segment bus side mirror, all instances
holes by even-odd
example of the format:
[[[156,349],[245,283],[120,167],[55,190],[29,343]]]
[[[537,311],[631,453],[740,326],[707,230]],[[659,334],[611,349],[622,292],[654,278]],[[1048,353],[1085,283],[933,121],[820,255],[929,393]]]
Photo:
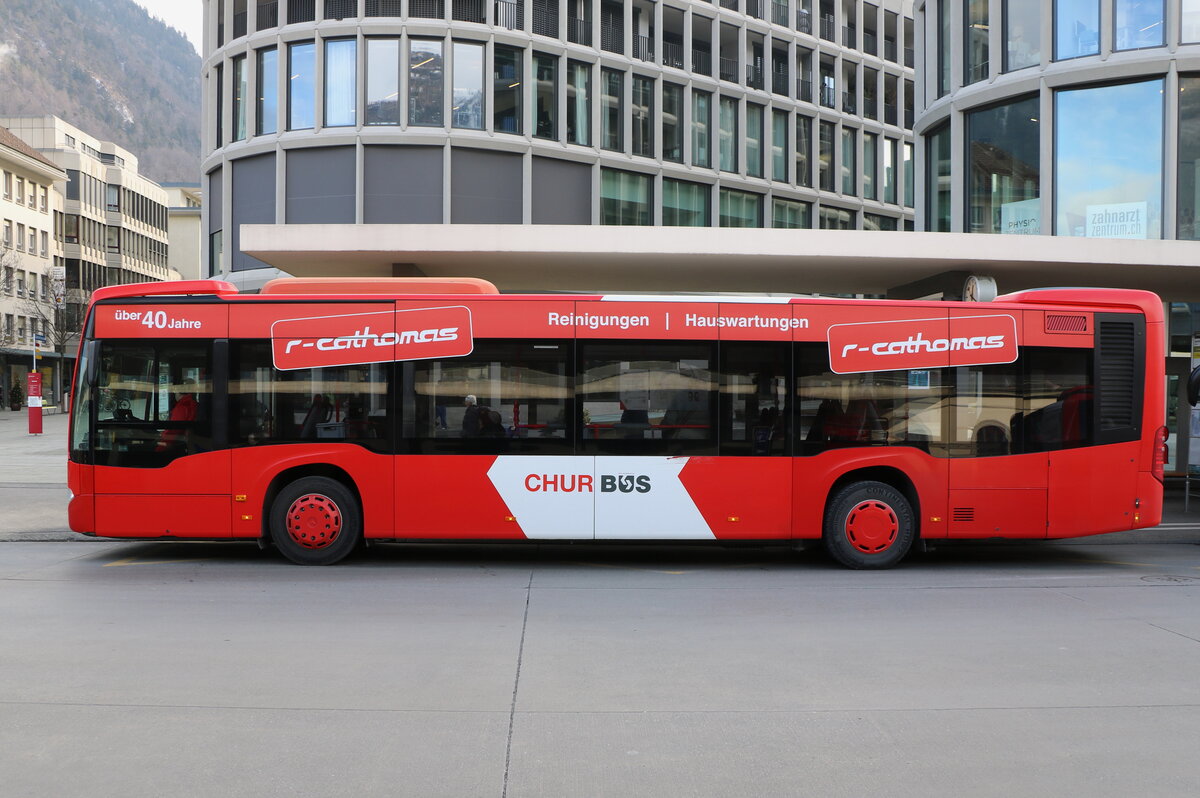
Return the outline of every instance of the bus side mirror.
[[[1200,365],[1192,371],[1188,379],[1187,390],[1187,395],[1188,401],[1191,406],[1196,406],[1200,399]]]

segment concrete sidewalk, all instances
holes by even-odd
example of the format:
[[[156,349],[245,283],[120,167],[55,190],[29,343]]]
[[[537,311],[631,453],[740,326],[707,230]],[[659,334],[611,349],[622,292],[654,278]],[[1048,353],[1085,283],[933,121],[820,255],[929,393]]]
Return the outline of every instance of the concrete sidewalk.
[[[0,541],[86,541],[92,539],[69,531],[66,509],[68,497],[66,482],[68,416],[63,413],[52,413],[43,418],[44,434],[35,436],[27,432],[27,410],[16,412],[0,410],[0,506],[7,510],[0,518]],[[1163,523],[1153,528],[1059,541],[1063,543],[1117,544],[1122,543],[1175,543],[1200,544],[1200,495],[1193,496],[1189,512],[1184,512],[1183,484],[1175,483],[1168,487],[1165,501]]]

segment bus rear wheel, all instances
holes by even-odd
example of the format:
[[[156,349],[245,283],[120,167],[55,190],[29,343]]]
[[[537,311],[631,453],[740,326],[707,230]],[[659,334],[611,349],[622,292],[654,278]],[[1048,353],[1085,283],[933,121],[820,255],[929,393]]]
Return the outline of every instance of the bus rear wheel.
[[[303,565],[329,565],[340,561],[352,551],[361,536],[361,510],[352,492],[342,483],[326,477],[305,477],[290,483],[276,497],[272,504],[269,519],[269,527],[272,540],[283,555],[294,562]]]
[[[853,569],[880,569],[893,567],[905,556],[911,547],[915,536],[915,517],[910,503],[902,493],[888,484],[876,481],[863,481],[847,485],[833,494],[826,508],[823,533],[824,545],[832,557],[844,566]]]

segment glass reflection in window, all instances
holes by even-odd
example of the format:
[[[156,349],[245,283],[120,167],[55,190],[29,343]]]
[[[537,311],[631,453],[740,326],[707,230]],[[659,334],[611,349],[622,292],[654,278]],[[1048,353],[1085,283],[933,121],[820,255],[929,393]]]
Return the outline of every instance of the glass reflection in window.
[[[623,117],[622,109],[623,101],[623,73],[615,70],[601,69],[602,147],[605,149],[619,151],[623,150],[622,139]]]
[[[522,92],[523,50],[495,44],[493,58],[493,123],[495,132],[519,134],[521,130],[521,102]]]
[[[774,199],[772,205],[772,228],[806,229],[811,227],[811,203],[780,199]]]
[[[329,126],[353,126],[356,122],[356,41],[351,38],[325,41],[325,116],[324,125]]]
[[[748,102],[746,109],[746,167],[748,175],[754,177],[763,177],[763,147],[764,125],[764,107]]]
[[[662,183],[662,225],[667,226],[710,226],[710,186],[665,178]]]
[[[1055,0],[1055,59],[1061,60],[1090,55],[1099,53],[1099,31],[1100,13],[1099,0]]]
[[[654,90],[654,82],[651,78],[636,75],[632,76],[632,153],[639,155],[654,157],[654,148],[652,118],[652,106]],[[664,127],[667,122],[664,116]]]
[[[400,39],[379,39],[366,39],[366,125],[400,125],[399,80],[399,67]]]
[[[1178,184],[1178,228],[1177,237],[1182,240],[1200,240],[1200,75],[1182,75],[1179,80],[1179,161]]]
[[[721,188],[719,200],[720,208],[720,227],[758,228],[762,226],[762,196],[753,193]]]
[[[834,191],[833,153],[835,130],[835,123],[822,121],[819,124],[819,188],[823,190]]]
[[[457,128],[474,129],[484,129],[484,45],[461,42],[453,42],[454,72],[452,126]]]
[[[557,119],[557,71],[558,59],[550,55],[534,53],[534,65],[536,84],[536,106],[535,137],[554,140],[558,138]]]
[[[244,140],[247,134],[246,127],[246,118],[247,108],[246,104],[248,87],[247,85],[246,56],[237,56],[232,60],[233,72],[233,110],[232,117],[233,129],[231,137],[232,141]]]
[[[258,50],[257,57],[258,61],[256,103],[256,131],[257,135],[275,133],[277,129],[277,118],[278,96],[277,90],[278,70],[278,51],[274,48]]]
[[[648,225],[652,223],[650,199],[650,188],[651,178],[645,175],[610,169],[601,169],[601,223],[608,225]]]
[[[684,156],[684,137],[683,116],[684,90],[683,86],[663,82],[662,88],[662,136],[663,160],[682,163]],[[653,116],[650,112],[648,125],[652,125]],[[652,142],[648,155],[654,155]],[[652,111],[652,91],[649,104]]]
[[[419,126],[440,126],[444,125],[443,108],[444,78],[443,42],[434,40],[409,40],[409,124]]]
[[[1005,71],[1012,71],[1040,64],[1041,0],[1006,0],[1004,10]]]
[[[772,180],[787,182],[788,178],[788,127],[789,115],[787,111],[779,110],[774,110],[772,114],[772,137],[771,141],[772,155]]]
[[[692,89],[692,165],[704,167],[711,167],[711,93]]]
[[[964,86],[987,79],[989,63],[989,23],[988,0],[966,0],[966,30],[965,43]]]
[[[1161,238],[1161,207],[1163,156],[1163,80],[1142,82],[1056,92],[1055,169],[1055,205],[1057,212],[1055,235],[1109,238]],[[1128,124],[1130,119],[1139,120],[1137,125]]]
[[[951,165],[950,161],[951,143],[951,133],[948,125],[935,132],[927,135],[927,161],[926,190],[929,204],[926,224],[930,232],[949,232],[951,228],[951,212],[950,208],[951,188]]]
[[[1039,99],[1036,95],[1022,101],[967,114],[968,160],[968,232],[1036,235],[1041,232],[1040,219]]]
[[[1200,0],[1182,0],[1181,17],[1181,42],[1186,43],[1200,42]]]
[[[315,67],[315,44],[310,42],[289,45],[288,51],[289,69],[288,92],[289,122],[288,130],[309,129],[314,126],[315,87],[314,73]]]
[[[1164,22],[1165,10],[1163,0],[1114,0],[1114,49],[1121,50],[1160,46],[1164,45]]]
[[[737,172],[738,167],[737,160],[737,122],[738,100],[722,96],[719,100],[719,168],[723,171]]]
[[[856,139],[857,131],[843,127],[841,144],[842,152],[841,189],[843,194],[856,195],[856,162],[857,158]]]
[[[568,61],[567,113],[568,142],[585,146],[590,144],[590,79],[591,69],[588,64],[574,61]]]
[[[796,182],[800,187],[812,187],[811,155],[812,151],[812,119],[797,114],[796,121],[796,143],[795,158]]]

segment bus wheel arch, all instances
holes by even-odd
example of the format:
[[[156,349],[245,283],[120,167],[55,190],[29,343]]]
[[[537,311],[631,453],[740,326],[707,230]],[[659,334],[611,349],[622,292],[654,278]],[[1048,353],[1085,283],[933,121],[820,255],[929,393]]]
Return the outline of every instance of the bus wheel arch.
[[[299,564],[316,565],[333,564],[348,555],[362,539],[363,529],[362,498],[352,478],[342,469],[324,463],[288,469],[275,476],[268,488],[264,501],[264,539],[270,541],[289,559]]]
[[[920,507],[918,494],[912,482],[899,470],[886,467],[873,467],[849,472],[839,477],[831,487],[827,497],[823,515],[822,539],[830,555],[844,566],[855,569],[871,569],[890,568],[903,559],[919,536]]]

